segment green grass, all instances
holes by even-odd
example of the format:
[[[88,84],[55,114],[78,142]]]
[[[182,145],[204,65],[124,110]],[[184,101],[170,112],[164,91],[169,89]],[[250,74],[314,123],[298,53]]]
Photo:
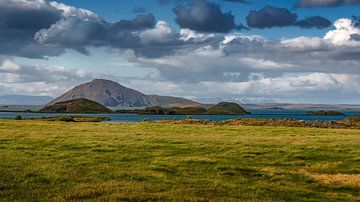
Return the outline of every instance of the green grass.
[[[143,123],[126,124],[110,123],[76,123],[29,121],[0,121],[0,201],[69,201],[88,200],[111,201],[154,201],[158,200],[199,201],[360,201],[360,131],[305,128],[226,126],[209,126]]]

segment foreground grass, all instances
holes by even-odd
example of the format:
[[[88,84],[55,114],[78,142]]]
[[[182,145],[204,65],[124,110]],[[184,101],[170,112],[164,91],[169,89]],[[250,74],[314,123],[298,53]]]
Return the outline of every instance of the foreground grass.
[[[360,130],[340,130],[274,127],[202,126],[142,123],[126,124],[104,123],[73,123],[30,121],[0,121],[0,200],[6,201],[23,200],[45,201],[92,200],[118,200],[122,201],[161,200],[197,201],[202,200],[257,201],[360,201]]]

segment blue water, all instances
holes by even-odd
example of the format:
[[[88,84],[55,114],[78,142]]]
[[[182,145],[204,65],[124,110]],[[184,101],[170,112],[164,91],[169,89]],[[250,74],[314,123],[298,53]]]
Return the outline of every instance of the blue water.
[[[308,110],[248,110],[253,114],[241,116],[237,115],[192,115],[191,117],[195,119],[204,119],[216,121],[228,120],[232,119],[245,118],[269,118],[290,119],[303,120],[307,121],[320,120],[329,121],[342,120],[347,117],[341,116],[309,116],[305,115]],[[112,122],[136,122],[141,121],[145,119],[156,120],[172,119],[181,120],[186,118],[186,115],[146,115],[124,114],[59,114],[37,113],[22,113],[4,112],[0,112],[0,119],[14,119],[17,115],[21,115],[25,119],[46,117],[78,115],[83,116],[103,116],[110,117]],[[338,110],[348,116],[356,115],[360,115],[360,111],[343,110],[344,111]]]

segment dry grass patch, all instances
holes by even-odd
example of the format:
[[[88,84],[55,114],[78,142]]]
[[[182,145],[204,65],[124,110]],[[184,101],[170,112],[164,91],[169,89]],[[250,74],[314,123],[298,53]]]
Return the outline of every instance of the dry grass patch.
[[[355,186],[360,187],[360,174],[310,174],[308,175],[319,181],[323,183],[330,184],[343,184]]]

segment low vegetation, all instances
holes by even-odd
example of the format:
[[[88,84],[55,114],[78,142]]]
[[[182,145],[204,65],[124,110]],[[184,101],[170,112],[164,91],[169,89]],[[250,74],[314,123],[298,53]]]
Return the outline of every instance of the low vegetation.
[[[112,123],[71,123],[59,122],[0,120],[0,201],[87,201],[91,200],[102,201],[216,201],[360,201],[360,145],[360,130],[318,129],[306,128],[230,126],[141,123],[126,124]]]
[[[245,118],[220,121],[204,120],[200,120],[189,118],[182,120],[162,120],[152,121],[155,123],[179,124],[192,125],[217,125],[240,126],[259,126],[292,127],[315,128],[321,128],[344,129],[360,129],[360,116],[353,116],[344,120],[336,121],[320,121],[322,120],[309,121],[290,119],[261,118]]]
[[[108,117],[100,117],[82,116],[57,116],[55,117],[44,117],[37,119],[33,119],[31,120],[49,121],[67,122],[99,122],[108,121],[112,120]]]

